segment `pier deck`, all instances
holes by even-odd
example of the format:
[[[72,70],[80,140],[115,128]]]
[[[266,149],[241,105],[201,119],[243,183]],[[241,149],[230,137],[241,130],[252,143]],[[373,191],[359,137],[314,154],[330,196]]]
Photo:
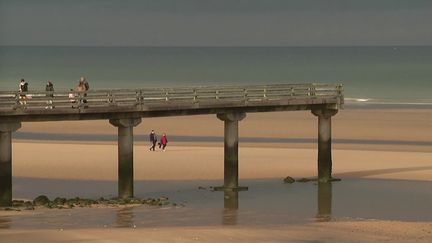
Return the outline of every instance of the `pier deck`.
[[[95,90],[86,91],[86,95],[71,91],[57,91],[53,93],[42,91],[34,91],[25,93],[0,91],[0,120],[5,121],[49,121],[122,118],[131,116],[144,117],[210,114],[225,113],[227,109],[245,112],[256,112],[294,110],[311,110],[316,107],[323,106],[333,109],[338,109],[343,103],[342,86],[329,84],[283,84],[277,85],[233,86],[158,88],[137,89]],[[76,98],[69,98],[72,93]],[[27,98],[21,98],[23,94]]]
[[[238,184],[238,124],[249,112],[264,112],[302,110],[309,110],[318,117],[318,179],[323,182],[331,180],[331,117],[337,113],[344,103],[343,88],[341,84],[286,84],[266,85],[189,87],[99,90],[92,90],[82,93],[71,91],[57,91],[53,92],[33,91],[22,93],[11,91],[0,91],[0,206],[6,206],[12,203],[12,133],[20,128],[22,122],[86,120],[105,119],[118,128],[118,158],[119,162],[118,175],[118,185],[119,197],[133,197],[133,128],[141,122],[142,118],[153,117],[212,114],[216,114],[218,119],[223,120],[225,125],[224,166],[224,190],[237,190],[241,188]]]

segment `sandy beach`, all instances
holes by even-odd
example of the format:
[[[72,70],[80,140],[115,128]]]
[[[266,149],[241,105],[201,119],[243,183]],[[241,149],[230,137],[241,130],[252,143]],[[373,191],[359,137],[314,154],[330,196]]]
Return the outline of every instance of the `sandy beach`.
[[[25,150],[25,153],[14,152],[14,176],[25,177],[57,179],[94,180],[117,180],[117,145],[85,144],[51,144],[16,142],[14,146],[15,151]],[[223,179],[223,147],[170,146],[166,152],[150,152],[146,145],[136,145],[134,151],[135,160],[134,167],[136,180],[188,180]],[[334,176],[341,177],[422,180],[432,181],[432,153],[422,152],[378,151],[345,150],[334,150]],[[298,177],[316,177],[316,150],[304,148],[297,149],[285,148],[266,148],[246,147],[240,149],[240,179],[275,178],[283,178],[287,176]],[[49,156],[43,156],[47,150],[52,151]],[[36,158],[35,154],[42,154]]]
[[[432,152],[432,146],[416,146],[415,142],[432,142],[432,133],[427,132],[432,124],[432,109],[347,109],[341,111],[333,117],[332,127],[333,139],[349,139],[361,142],[353,144],[333,143],[334,149],[375,150]],[[273,138],[291,138],[302,139],[306,138],[317,139],[317,118],[307,111],[292,112],[248,113],[246,118],[239,123],[239,138],[246,137]],[[198,116],[189,116],[154,118],[144,118],[141,124],[134,129],[134,134],[146,136],[152,128],[159,133],[165,132],[168,136],[196,136],[200,137],[211,136],[223,136],[223,122],[217,119],[215,115],[200,115]],[[106,120],[91,121],[43,122],[23,123],[19,132],[27,133],[31,132],[59,134],[117,134],[117,129]],[[285,144],[281,143],[275,144],[258,144],[254,143],[253,147],[261,146],[274,147],[316,148],[316,144]],[[209,146],[209,143],[193,142],[193,146]],[[384,144],[366,144],[368,141],[378,141],[384,141]],[[386,142],[400,141],[400,144],[385,144]],[[136,141],[137,144],[148,143],[147,139],[143,141]],[[251,146],[247,143],[242,143],[240,147]],[[211,146],[220,146],[220,144],[214,144]]]
[[[334,176],[349,177],[418,180],[432,180],[432,146],[416,146],[415,142],[432,142],[432,133],[427,132],[432,124],[432,110],[423,109],[411,110],[382,109],[370,110],[348,110],[340,111],[333,119],[333,139],[358,139],[358,144],[337,143],[333,145]],[[14,140],[14,176],[39,178],[70,179],[116,180],[117,176],[117,142],[34,141]],[[148,151],[148,142],[137,140],[134,147],[135,165],[135,178],[139,180],[182,180],[219,179],[223,178],[223,142],[170,142],[165,153]],[[286,176],[301,177],[312,177],[316,175],[316,143],[252,143],[240,143],[240,178],[282,178]],[[250,113],[239,125],[240,137],[299,138],[316,138],[317,118],[308,112]],[[196,116],[143,119],[142,123],[134,129],[134,135],[146,135],[152,129],[160,133],[165,132],[169,135],[206,136],[223,136],[223,122],[212,115]],[[106,121],[77,121],[75,122],[55,122],[23,123],[20,132],[27,132],[71,134],[116,134],[117,130]],[[401,141],[401,144],[368,144],[361,141]]]
[[[408,110],[392,109],[348,110],[340,111],[333,119],[333,139],[355,139],[357,143],[335,143],[333,153],[333,176],[344,179],[362,178],[425,181],[432,182],[432,147],[421,143],[432,141],[432,133],[428,132],[432,124],[432,110],[420,109]],[[431,222],[414,222],[375,220],[336,220],[331,222],[322,223],[314,222],[292,226],[265,227],[259,228],[237,226],[233,228],[218,226],[158,228],[152,229],[115,229],[107,230],[86,228],[60,231],[56,230],[18,229],[0,230],[1,239],[28,242],[34,237],[54,242],[65,239],[98,242],[112,241],[117,242],[131,241],[145,237],[148,242],[210,242],[233,241],[261,242],[265,241],[280,242],[303,240],[344,241],[358,242],[373,241],[425,242],[432,241]],[[13,145],[13,177],[57,179],[113,181],[117,180],[117,147],[115,142],[97,142],[21,140],[15,139]],[[135,180],[223,180],[223,142],[170,142],[166,152],[149,152],[147,141],[136,141],[134,149]],[[287,176],[298,177],[316,177],[316,143],[260,143],[248,142],[240,144],[240,179],[283,178]],[[250,114],[240,124],[240,137],[291,138],[316,138],[316,119],[312,114],[304,112],[286,112],[266,114]],[[173,136],[223,136],[223,123],[214,116],[144,118],[142,123],[134,131],[136,135],[145,135],[152,129]],[[24,123],[20,132],[31,133],[76,134],[116,134],[117,130],[106,121],[78,121],[74,122],[58,122]],[[380,144],[370,144],[376,140],[385,141]],[[390,143],[399,140],[398,144]]]

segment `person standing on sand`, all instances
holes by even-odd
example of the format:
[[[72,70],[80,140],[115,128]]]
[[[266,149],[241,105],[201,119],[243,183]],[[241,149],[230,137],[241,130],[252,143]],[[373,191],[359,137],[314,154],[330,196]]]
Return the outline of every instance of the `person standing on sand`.
[[[148,150],[152,151],[151,150],[155,151],[155,147],[157,142],[157,137],[154,131],[155,130],[152,130],[149,136],[150,141],[151,145],[150,149]]]
[[[163,134],[160,141],[160,145],[162,146],[162,149],[164,152],[167,145],[168,142],[167,137],[165,133],[163,133]]]

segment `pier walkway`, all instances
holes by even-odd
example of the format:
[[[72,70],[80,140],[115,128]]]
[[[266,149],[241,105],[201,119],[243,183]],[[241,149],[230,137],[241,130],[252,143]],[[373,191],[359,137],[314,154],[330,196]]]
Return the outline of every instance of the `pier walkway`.
[[[0,206],[9,206],[12,202],[12,133],[20,128],[22,122],[87,120],[106,119],[114,126],[118,127],[118,196],[122,198],[133,197],[133,128],[141,123],[141,118],[209,114],[216,114],[216,117],[224,122],[224,183],[222,189],[233,191],[240,190],[238,182],[238,123],[245,118],[247,113],[304,110],[310,110],[318,119],[318,179],[323,182],[331,180],[332,159],[331,154],[331,117],[337,113],[344,103],[343,88],[341,84],[314,84],[288,84],[266,85],[188,87],[100,90],[92,90],[85,93],[80,93],[73,91],[57,91],[53,92],[33,91],[22,93],[11,91],[0,91]]]

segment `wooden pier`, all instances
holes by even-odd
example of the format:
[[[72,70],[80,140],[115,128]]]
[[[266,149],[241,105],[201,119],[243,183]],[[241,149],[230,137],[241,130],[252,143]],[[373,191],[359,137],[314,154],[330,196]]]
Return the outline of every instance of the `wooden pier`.
[[[238,125],[240,121],[246,118],[246,114],[252,112],[264,112],[310,110],[312,114],[318,117],[318,180],[325,183],[331,179],[332,162],[331,151],[331,117],[336,114],[344,102],[342,84],[314,84],[291,84],[236,86],[181,87],[171,88],[120,89],[114,90],[92,90],[85,93],[80,93],[73,91],[58,91],[54,92],[32,91],[25,93],[10,91],[0,91],[0,206],[9,206],[12,202],[12,133],[20,128],[22,122],[87,120],[106,119],[114,126],[118,127],[118,196],[124,198],[133,197],[133,128],[141,123],[141,118],[209,114],[216,114],[217,118],[224,122],[224,184],[222,189],[226,191],[236,191],[241,189],[238,182]]]

